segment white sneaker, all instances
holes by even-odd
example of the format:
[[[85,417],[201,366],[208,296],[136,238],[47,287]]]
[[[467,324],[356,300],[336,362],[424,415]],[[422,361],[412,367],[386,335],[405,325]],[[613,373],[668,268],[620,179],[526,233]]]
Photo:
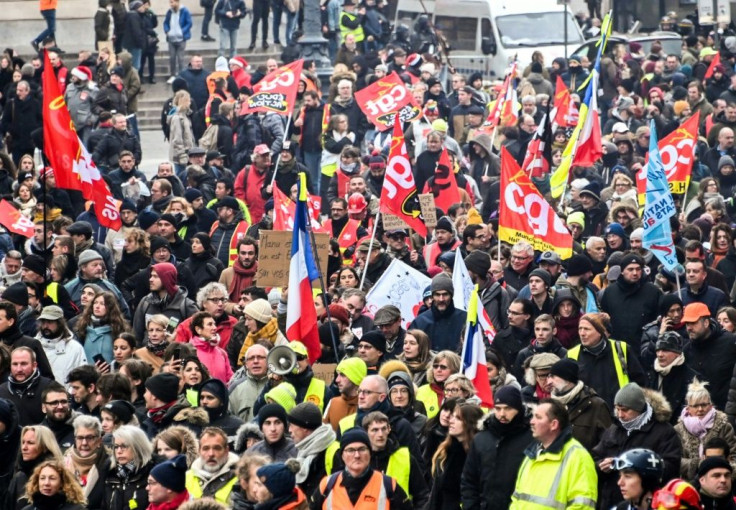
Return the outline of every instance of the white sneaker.
[[[167,80],[167,84],[171,84],[175,81],[176,77],[174,76],[172,76]]]

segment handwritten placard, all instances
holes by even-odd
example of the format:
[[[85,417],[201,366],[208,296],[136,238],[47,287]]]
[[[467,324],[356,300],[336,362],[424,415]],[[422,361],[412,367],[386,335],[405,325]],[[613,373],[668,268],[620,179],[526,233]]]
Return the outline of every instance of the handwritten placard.
[[[328,385],[332,383],[334,377],[334,373],[337,366],[337,364],[333,363],[317,363],[312,365],[312,369],[316,378],[322,380]]]
[[[282,287],[288,285],[293,233],[288,231],[261,231],[260,235],[257,282],[260,287]],[[327,266],[329,251],[329,234],[323,233],[315,233],[315,238],[317,249],[315,255],[319,260],[318,267],[325,271]],[[319,279],[313,282],[313,288],[319,288]]]
[[[434,228],[437,224],[436,209],[434,196],[431,192],[426,194],[419,194],[420,208],[422,212],[422,215],[425,221],[425,225],[430,228]]]
[[[387,231],[398,229],[407,229],[408,225],[399,217],[391,214],[386,214],[382,213],[382,218],[384,230]]]

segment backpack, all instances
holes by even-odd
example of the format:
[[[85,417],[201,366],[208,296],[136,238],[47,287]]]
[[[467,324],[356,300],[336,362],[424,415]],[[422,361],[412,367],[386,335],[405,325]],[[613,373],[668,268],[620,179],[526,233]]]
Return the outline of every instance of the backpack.
[[[199,140],[198,145],[202,148],[208,151],[212,151],[217,150],[218,146],[218,140],[219,126],[216,124],[210,124],[206,129],[202,136]]]

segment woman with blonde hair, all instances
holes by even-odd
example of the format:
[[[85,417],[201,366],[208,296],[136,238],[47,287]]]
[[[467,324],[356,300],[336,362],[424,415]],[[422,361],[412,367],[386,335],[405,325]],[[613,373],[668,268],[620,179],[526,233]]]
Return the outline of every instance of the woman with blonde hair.
[[[178,197],[176,196],[171,198],[169,204],[164,211],[164,214],[171,214],[178,218],[178,235],[188,243],[196,232],[197,234],[197,224],[198,220],[193,207],[184,197]]]
[[[736,470],[736,435],[727,415],[714,407],[706,382],[701,382],[696,379],[689,385],[685,400],[686,404],[674,429],[679,435],[682,446],[682,457],[680,465],[680,472],[682,477],[689,480],[694,479],[701,461],[705,454],[705,446],[712,438],[720,438],[726,441],[729,446],[730,454],[728,459],[732,467]]]
[[[449,420],[447,436],[439,446],[432,459],[431,472],[433,480],[430,501],[430,510],[461,510],[460,488],[461,482],[461,477],[468,451],[478,430],[478,425],[483,415],[482,409],[474,404],[463,402],[456,406]]]
[[[168,113],[167,122],[170,130],[169,139],[170,143],[169,148],[169,160],[174,163],[176,175],[180,175],[185,169],[188,162],[188,152],[195,144],[191,121],[189,117],[191,110],[191,95],[185,90],[179,90],[174,96],[172,102],[172,110]]]
[[[439,351],[433,360],[432,365],[427,368],[427,383],[419,388],[416,393],[416,399],[424,404],[428,419],[433,418],[439,411],[445,397],[444,392],[444,384],[451,375],[459,372],[461,367],[461,360],[458,354],[449,350]]]
[[[62,454],[53,432],[47,427],[39,425],[25,426],[21,431],[21,446],[13,478],[10,482],[7,495],[8,499],[7,510],[20,510],[30,502],[25,496],[25,486],[36,468],[45,461],[62,462]]]
[[[413,329],[407,331],[405,336],[402,353],[397,358],[406,364],[412,375],[414,384],[419,387],[427,383],[427,371],[433,360],[434,354],[430,349],[430,341],[428,335],[422,330]]]
[[[86,510],[86,500],[81,487],[74,478],[73,474],[59,460],[49,460],[43,462],[35,469],[26,486],[26,498],[30,503],[26,509],[53,510]]]
[[[135,351],[135,356],[151,365],[154,374],[159,372],[164,362],[164,353],[170,342],[166,332],[169,321],[168,317],[162,314],[156,314],[149,317],[146,323],[148,337],[144,346]]]

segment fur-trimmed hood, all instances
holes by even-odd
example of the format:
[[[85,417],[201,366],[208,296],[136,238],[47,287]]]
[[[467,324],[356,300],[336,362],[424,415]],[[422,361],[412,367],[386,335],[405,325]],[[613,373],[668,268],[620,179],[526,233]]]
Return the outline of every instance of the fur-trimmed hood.
[[[199,444],[196,435],[188,428],[181,425],[173,425],[165,430],[175,432],[182,438],[184,453],[187,460],[187,466],[190,467],[198,455]],[[154,439],[153,444],[155,445],[161,434],[160,432]]]
[[[253,422],[248,422],[241,425],[237,432],[233,450],[238,453],[245,451],[248,437],[257,437],[259,440],[263,440],[263,435],[257,423]]]
[[[180,410],[174,417],[174,422],[186,422],[192,425],[202,427],[209,425],[209,417],[206,411],[200,407],[187,407]]]
[[[644,388],[643,391],[645,395],[646,402],[650,404],[652,408],[652,416],[656,421],[664,423],[669,423],[672,413],[671,407],[665,396],[661,393],[652,389]]]

